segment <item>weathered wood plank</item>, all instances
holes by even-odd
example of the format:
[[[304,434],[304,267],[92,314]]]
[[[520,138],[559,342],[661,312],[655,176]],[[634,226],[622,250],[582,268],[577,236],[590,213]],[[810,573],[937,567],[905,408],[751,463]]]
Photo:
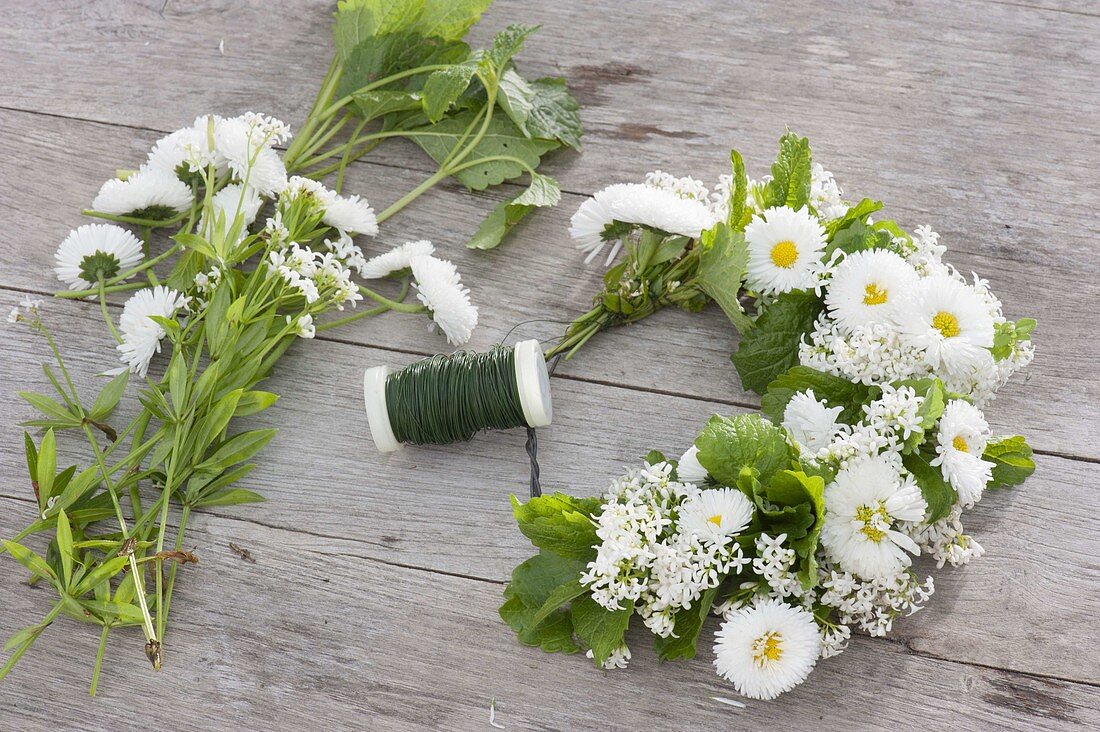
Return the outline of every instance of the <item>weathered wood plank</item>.
[[[533,551],[514,526],[507,500],[508,493],[526,494],[528,469],[521,431],[487,434],[470,443],[436,448],[409,449],[383,457],[371,445],[358,389],[362,367],[379,363],[400,365],[416,358],[342,343],[313,342],[292,349],[267,387],[283,395],[276,407],[251,424],[280,427],[281,432],[245,485],[268,496],[267,504],[216,510],[217,514],[299,533],[300,546],[319,547],[334,539],[346,542],[346,554],[500,582]],[[1100,627],[1090,621],[1100,612],[1100,600],[1092,590],[1100,581],[1093,516],[1080,508],[1091,505],[1092,486],[1100,480],[1100,465],[1057,458],[1040,458],[1038,472],[1023,489],[989,495],[966,524],[990,554],[968,568],[936,572],[940,591],[925,611],[898,623],[897,637],[922,652],[941,657],[1100,684],[1100,660],[1092,650],[1100,643]],[[579,494],[597,494],[616,475],[654,447],[676,455],[687,446],[710,413],[732,411],[721,404],[555,378],[555,425],[540,432],[540,460],[544,484]],[[14,333],[6,355],[19,366],[0,375],[0,414],[10,415],[0,426],[0,476],[0,496],[29,497],[15,422],[32,414],[15,396],[16,389],[48,389],[36,364],[45,358],[45,346],[22,329]],[[114,356],[93,305],[51,303],[50,319],[71,353],[79,387],[91,391],[92,375],[112,364]],[[61,440],[70,462],[86,463],[78,438]]]
[[[747,729],[774,728],[831,730],[921,728],[1044,730],[1087,729],[1100,724],[1100,690],[1094,687],[979,668],[909,654],[898,644],[859,638],[844,655],[821,663],[808,682],[775,702],[749,702],[746,709],[733,709],[710,699],[737,695],[712,672],[709,642],[692,662],[657,665],[642,633],[634,633],[635,657],[628,671],[600,672],[581,656],[563,657],[520,646],[496,615],[501,585],[389,566],[349,554],[347,542],[327,540],[304,544],[300,534],[209,516],[190,535],[201,563],[187,567],[175,597],[173,626],[166,642],[164,670],[152,674],[142,652],[143,639],[136,629],[116,631],[110,641],[98,699],[90,701],[85,692],[97,634],[64,618],[51,627],[0,689],[6,716],[27,731],[56,729],[60,719],[83,719],[82,729],[127,729],[137,720],[150,729],[267,728],[278,729],[487,730],[489,700],[498,701],[498,721],[510,730],[635,729]],[[47,592],[22,586],[19,572],[0,572],[0,591],[8,601],[0,618],[3,633],[47,610]],[[20,503],[0,498],[0,532],[11,533]],[[227,547],[229,541],[249,550],[256,563],[245,563]]]
[[[489,207],[492,196],[470,194],[448,185],[429,194],[421,204],[388,223],[378,241],[365,244],[372,253],[405,239],[432,238],[444,255],[455,259],[481,308],[481,323],[472,346],[482,348],[512,332],[513,337],[554,337],[564,330],[563,321],[584,310],[599,287],[600,270],[584,266],[566,237],[567,220],[580,198],[570,195],[558,209],[537,213],[512,242],[496,252],[472,252],[461,246]],[[5,258],[0,284],[43,292],[58,287],[51,268],[55,245],[81,220],[77,212],[91,201],[103,179],[117,166],[137,164],[156,134],[0,110],[0,136],[14,142],[10,157],[0,160],[0,177],[22,182],[8,193],[9,227],[0,234],[0,250]],[[1007,387],[988,413],[996,431],[1025,431],[1038,449],[1100,459],[1100,443],[1091,405],[1100,403],[1100,381],[1079,379],[1100,357],[1100,340],[1078,338],[1080,315],[1100,298],[1100,281],[1088,277],[1067,288],[1058,284],[1077,277],[1068,269],[1024,270],[992,258],[978,262],[970,258],[1004,298],[1009,316],[1031,313],[1040,319],[1038,358],[1026,374]],[[736,348],[737,335],[716,307],[702,314],[667,311],[638,326],[600,335],[573,361],[561,364],[562,375],[743,405],[756,405],[756,396],[743,392],[727,356]],[[332,333],[331,338],[424,354],[445,348],[445,342],[400,318],[381,318]],[[353,190],[386,190],[385,203],[418,183],[419,174],[376,166],[356,166],[349,180]],[[1045,294],[1060,289],[1057,299]],[[24,170],[39,171],[29,178]]]

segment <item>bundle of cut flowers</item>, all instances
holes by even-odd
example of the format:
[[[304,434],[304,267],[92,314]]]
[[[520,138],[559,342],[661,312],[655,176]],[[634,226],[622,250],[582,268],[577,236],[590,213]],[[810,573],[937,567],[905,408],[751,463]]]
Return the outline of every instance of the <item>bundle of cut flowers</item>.
[[[7,317],[43,335],[54,360],[43,367],[54,394],[21,394],[40,415],[26,424],[44,431],[39,439],[25,434],[28,486],[38,504],[29,525],[1,548],[58,595],[42,619],[15,634],[4,647],[12,652],[0,670],[3,678],[60,614],[99,628],[100,645],[91,674],[94,695],[108,638],[115,629],[138,626],[154,669],[161,666],[166,625],[179,567],[199,560],[185,549],[185,531],[194,510],[263,500],[242,485],[276,429],[234,430],[237,419],[270,408],[278,396],[258,388],[290,345],[324,330],[390,311],[413,316],[458,345],[468,341],[479,314],[452,263],[435,255],[431,242],[414,241],[368,259],[354,237],[374,237],[380,223],[449,175],[477,190],[525,175],[531,180],[525,193],[500,205],[475,237],[477,247],[496,246],[510,227],[533,207],[557,203],[557,185],[535,170],[542,154],[563,144],[577,145],[581,133],[575,104],[561,79],[525,81],[511,62],[534,27],[510,26],[486,50],[472,51],[461,39],[490,0],[453,4],[422,0],[395,5],[379,0],[346,0],[338,5],[334,30],[336,54],[300,135],[282,152],[291,130],[277,119],[253,113],[227,118],[208,114],[157,141],[139,167],[106,182],[85,214],[100,221],[73,230],[56,251],[56,275],[69,288],[58,297],[97,300],[108,332],[116,342],[115,365],[96,395],[78,389],[60,346],[42,319],[42,301],[28,299]],[[391,136],[418,141],[439,163],[438,171],[378,215],[364,198],[340,193],[348,164]],[[57,444],[70,431],[87,446],[88,464],[63,466]],[[108,298],[129,293],[116,324]],[[118,408],[130,385],[136,397],[131,407]],[[391,281],[367,288],[355,279]],[[318,181],[334,173],[334,188]]]
[[[559,493],[512,504],[520,529],[540,552],[514,570],[500,614],[525,643],[564,653],[585,649],[603,668],[624,667],[632,654],[623,637],[634,615],[652,634],[661,659],[693,658],[708,614],[722,616],[713,646],[716,670],[747,698],[771,699],[804,681],[818,660],[840,654],[854,630],[883,637],[897,618],[920,610],[933,592],[933,580],[914,564],[958,567],[985,551],[963,528],[962,517],[989,491],[1020,483],[1034,471],[1030,448],[1021,436],[993,437],[982,411],[1012,374],[1030,362],[1032,320],[1008,321],[984,280],[967,279],[942,260],[945,249],[927,226],[907,234],[895,222],[870,219],[882,204],[865,199],[850,206],[829,174],[811,163],[808,141],[786,134],[770,178],[750,184],[736,152],[733,172],[711,196],[699,181],[652,174],[646,184],[609,187],[584,204],[574,219],[574,233],[593,254],[610,241],[627,249],[627,260],[612,270],[594,311],[577,322],[564,347],[575,348],[600,329],[673,303],[695,309],[714,298],[742,334],[733,359],[745,388],[761,392],[764,415],[714,416],[678,462],[654,452],[597,498],[576,498]]]

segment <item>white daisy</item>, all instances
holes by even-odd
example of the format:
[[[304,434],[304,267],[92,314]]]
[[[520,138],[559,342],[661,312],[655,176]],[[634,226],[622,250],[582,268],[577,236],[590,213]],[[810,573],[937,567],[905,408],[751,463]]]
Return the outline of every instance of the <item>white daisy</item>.
[[[241,232],[241,239],[247,234],[247,228],[254,222],[263,203],[261,199],[254,189],[240,184],[228,184],[211,197],[215,220],[220,216],[224,216],[226,230],[232,225],[235,217],[239,215],[243,218],[244,225]],[[206,213],[204,212],[200,220],[198,231],[205,231],[206,225]]]
[[[994,323],[984,302],[972,288],[948,275],[939,275],[921,279],[910,298],[900,308],[897,316],[901,330],[913,345],[924,349],[926,362],[932,368],[955,372],[965,371],[980,361],[986,349],[993,345]]]
[[[347,234],[361,234],[374,237],[378,232],[378,225],[374,210],[368,203],[366,199],[356,195],[348,197],[333,194],[332,199],[327,202],[323,219],[324,223]]]
[[[143,258],[142,242],[129,231],[118,226],[107,224],[86,224],[72,231],[61,244],[55,254],[55,271],[59,279],[68,284],[70,289],[79,290],[94,286],[100,278],[108,279],[139,265]]]
[[[746,283],[749,288],[764,294],[774,294],[813,286],[821,255],[826,243],[826,233],[820,222],[804,207],[797,211],[785,206],[767,209],[756,215],[746,227],[745,236],[749,252]]]
[[[210,143],[209,127],[212,119],[215,126],[223,120],[219,116],[205,115],[197,118],[191,126],[180,129],[158,140],[148,154],[146,163],[143,167],[178,176],[182,172],[190,171],[194,172],[213,163],[218,173],[224,173],[227,169],[225,160],[216,155]]]
[[[845,256],[836,269],[829,283],[825,296],[825,303],[834,319],[847,330],[872,324],[893,322],[898,308],[910,298],[918,283],[919,278],[915,270],[897,254],[888,250],[877,249],[860,251]]]
[[[591,262],[603,249],[606,243],[604,236],[605,228],[614,222],[610,205],[621,196],[625,196],[637,184],[614,184],[597,192],[590,198],[585,200],[571,218],[570,235],[576,242],[576,247],[586,254],[585,263]],[[606,263],[609,265],[622,246],[622,241],[616,241],[612,247]]]
[[[690,497],[680,506],[678,524],[681,533],[695,536],[703,540],[719,540],[738,534],[751,520],[753,513],[753,505],[740,490],[729,488],[706,489]]]
[[[106,181],[93,201],[92,207],[95,211],[120,216],[128,216],[156,220],[167,219],[179,212],[191,208],[194,198],[192,189],[174,174],[151,168],[143,168],[124,180],[117,178]]]
[[[953,400],[947,403],[940,421],[936,447],[937,457],[931,461],[931,465],[940,467],[944,477],[955,489],[963,506],[969,508],[980,500],[985,487],[991,479],[994,464],[982,459],[990,433],[989,427],[980,409],[963,400]]]
[[[897,469],[883,457],[877,456],[859,462],[839,472],[833,482],[826,487],[824,496],[826,513],[820,540],[831,557],[844,569],[867,579],[878,579],[892,576],[911,564],[911,557],[906,552],[919,555],[919,548],[911,538],[894,527],[897,521],[917,522],[923,519],[927,506],[918,486],[910,479],[903,481]]]
[[[693,484],[699,486],[703,485],[708,477],[708,471],[701,464],[698,459],[698,448],[693,444],[680,458],[677,465],[677,475],[680,482]]]
[[[277,120],[250,113],[238,117],[219,121],[215,128],[215,153],[224,158],[229,168],[239,180],[254,188],[263,195],[270,196],[280,193],[287,186],[287,175],[285,167],[278,153],[270,146],[289,138],[289,132],[283,124]]]
[[[796,442],[811,453],[815,453],[829,445],[840,430],[838,423],[839,414],[843,411],[843,407],[831,407],[823,400],[818,400],[812,390],[796,393],[786,405],[783,416],[782,425]]]
[[[719,675],[733,683],[739,693],[750,698],[768,700],[788,691],[804,681],[812,670],[821,652],[820,634],[812,613],[802,608],[793,607],[775,599],[767,599],[736,611],[722,625],[716,636],[714,664]]]
[[[360,269],[360,276],[366,279],[375,279],[384,277],[392,273],[408,268],[413,258],[430,255],[434,252],[434,248],[430,241],[420,240],[421,241],[408,242],[380,255],[375,256],[366,262],[365,266]]]
[[[134,293],[125,304],[118,324],[123,341],[116,347],[122,360],[132,372],[144,378],[153,355],[160,351],[160,341],[166,334],[165,328],[149,316],[173,318],[177,310],[186,306],[188,299],[178,292],[167,287],[159,285],[153,288],[145,288]]]
[[[432,312],[434,323],[440,327],[452,345],[462,345],[468,341],[478,320],[478,309],[469,301],[469,290],[461,284],[461,279],[454,265],[448,261],[422,255],[411,258],[409,265],[414,276],[418,299]]]

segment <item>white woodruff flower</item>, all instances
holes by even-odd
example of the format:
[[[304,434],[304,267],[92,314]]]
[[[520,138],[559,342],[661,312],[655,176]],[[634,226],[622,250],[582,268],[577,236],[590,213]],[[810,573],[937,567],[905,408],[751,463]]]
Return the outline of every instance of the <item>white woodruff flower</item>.
[[[752,504],[740,490],[729,488],[717,488],[704,490],[686,500],[680,507],[678,522],[678,527],[681,533],[693,535],[705,541],[735,536],[742,531],[752,518],[754,508]]]
[[[55,254],[55,271],[59,279],[75,291],[95,286],[100,278],[108,279],[139,265],[143,259],[142,244],[131,232],[118,226],[106,224],[86,224],[72,231],[61,244]]]
[[[897,310],[912,296],[919,279],[916,271],[897,254],[888,250],[878,249],[860,251],[847,255],[839,264],[829,283],[825,296],[825,303],[832,317],[844,328],[850,330],[876,323],[894,323]]]
[[[153,356],[160,351],[160,343],[166,332],[163,326],[149,316],[174,318],[177,310],[187,305],[187,298],[172,289],[160,285],[138,291],[127,300],[118,325],[123,341],[116,347],[122,360],[132,372],[144,377]]]
[[[117,178],[106,181],[93,201],[92,208],[96,211],[118,216],[130,216],[143,219],[160,220],[169,218],[192,205],[194,198],[192,189],[173,173],[144,167],[124,180]]]
[[[602,668],[609,670],[627,668],[631,655],[630,648],[624,643],[612,651],[602,664]],[[588,650],[585,656],[591,659],[595,658],[593,650]]]
[[[826,487],[824,495],[826,514],[820,540],[830,556],[844,569],[867,579],[880,578],[896,574],[911,564],[911,558],[906,552],[919,555],[919,547],[910,537],[894,527],[897,522],[916,522],[923,518],[927,505],[917,485],[911,480],[903,481],[896,467],[882,456],[863,460],[838,472],[833,482]]]
[[[932,368],[950,372],[963,371],[982,360],[986,350],[993,345],[994,323],[985,303],[974,289],[948,275],[939,275],[922,279],[907,302],[902,305],[897,316],[902,331],[910,342],[924,350],[926,363]]]
[[[937,457],[931,461],[931,465],[940,467],[944,478],[953,486],[963,507],[971,507],[980,500],[985,487],[992,478],[993,463],[982,459],[990,433],[989,427],[981,411],[971,404],[962,400],[951,400],[946,406],[940,420],[936,447]]]
[[[360,276],[366,279],[375,279],[384,277],[398,271],[409,268],[412,260],[417,257],[430,255],[434,253],[434,247],[430,241],[420,240],[406,243],[396,247],[389,251],[371,258],[360,271]]]
[[[783,416],[782,425],[797,443],[811,453],[815,453],[828,446],[841,428],[838,424],[838,418],[844,407],[831,407],[823,400],[818,400],[812,390],[796,393],[786,405]]]
[[[745,237],[749,253],[746,283],[747,288],[763,294],[776,294],[812,286],[820,263],[820,257],[826,243],[826,233],[820,222],[804,207],[797,211],[787,207],[778,207],[765,210],[755,216],[745,229]]]
[[[462,345],[468,341],[478,321],[478,309],[469,300],[469,289],[463,286],[456,268],[451,262],[430,256],[416,256],[410,260],[409,265],[412,271],[418,298],[431,312],[434,323],[438,325],[452,345]]]
[[[829,220],[841,217],[847,212],[849,206],[843,199],[842,191],[834,179],[832,173],[824,169],[822,165],[814,163],[811,176],[811,183],[810,202],[820,217],[824,220]]]
[[[753,699],[772,699],[802,683],[812,670],[821,653],[821,638],[813,614],[804,609],[790,606],[778,600],[768,599],[736,611],[722,625],[716,636],[714,663],[718,674],[733,683],[739,693]]]
[[[701,464],[698,459],[699,449],[693,444],[680,458],[677,465],[677,475],[680,482],[693,484],[697,486],[702,486],[708,478],[708,471]]]

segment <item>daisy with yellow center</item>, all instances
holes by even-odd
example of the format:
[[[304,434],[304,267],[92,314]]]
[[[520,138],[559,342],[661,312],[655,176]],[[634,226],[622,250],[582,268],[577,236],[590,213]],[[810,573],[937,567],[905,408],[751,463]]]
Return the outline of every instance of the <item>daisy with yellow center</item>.
[[[749,253],[746,282],[747,288],[763,294],[773,294],[811,287],[820,264],[820,258],[826,242],[826,233],[819,220],[804,207],[797,211],[787,207],[775,207],[763,211],[755,216],[745,229],[746,242]]]
[[[706,489],[686,500],[680,507],[678,527],[683,534],[692,534],[705,541],[722,541],[741,532],[752,518],[754,508],[748,498],[738,490],[729,488]]]
[[[898,309],[897,318],[901,330],[910,344],[924,349],[926,364],[938,372],[964,374],[982,366],[988,359],[988,349],[993,345],[994,322],[987,305],[973,288],[949,275],[937,275],[921,279],[910,298]]]
[[[718,674],[733,683],[740,694],[753,699],[772,699],[800,684],[810,673],[821,653],[820,635],[812,613],[802,608],[797,608],[776,599],[767,599],[735,611],[729,615],[716,635],[715,664]]]
[[[821,535],[821,543],[829,555],[845,570],[866,579],[886,578],[894,575],[912,563],[909,554],[917,555],[920,549],[910,537],[894,528],[899,521],[915,522],[923,519],[927,506],[918,486],[911,479],[903,480],[896,466],[880,456],[862,461],[839,472],[833,482],[825,488],[826,515]]]
[[[854,252],[846,256],[838,265],[830,280],[825,296],[825,302],[831,316],[845,329],[849,331],[875,323],[893,323],[900,303],[911,297],[920,277],[912,266],[892,251],[879,249]]]
[[[979,501],[986,485],[992,477],[992,463],[982,458],[990,433],[989,427],[981,411],[965,400],[951,400],[946,406],[940,420],[937,437],[936,457],[931,461],[932,465],[940,468],[944,478],[955,490],[964,506],[970,507]]]

